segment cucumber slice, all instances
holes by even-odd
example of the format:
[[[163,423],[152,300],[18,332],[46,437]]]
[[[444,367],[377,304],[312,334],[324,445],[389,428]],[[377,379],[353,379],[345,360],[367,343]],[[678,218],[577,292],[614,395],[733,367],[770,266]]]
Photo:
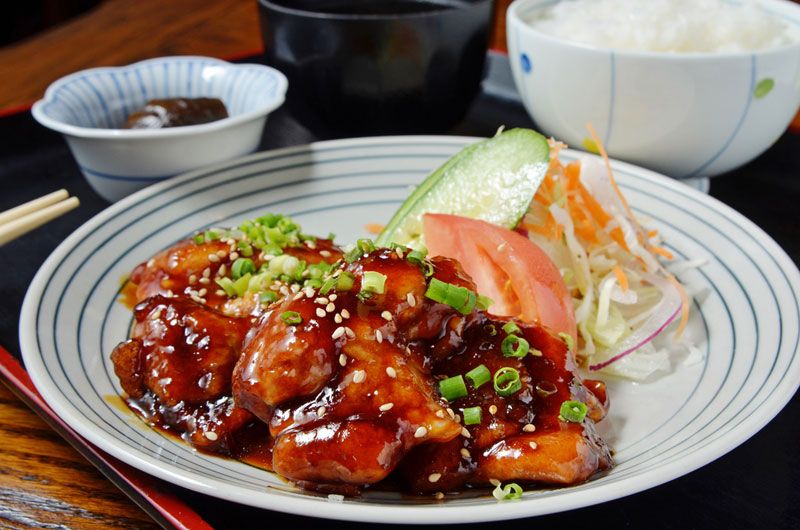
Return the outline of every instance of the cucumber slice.
[[[545,137],[531,129],[511,129],[486,140],[467,146],[425,179],[399,208],[377,239],[379,245],[386,246],[393,242],[416,248],[424,245],[422,230],[422,216],[426,213],[444,213],[479,219],[509,228],[515,227],[528,209],[529,205],[545,174],[549,163],[549,147]]]

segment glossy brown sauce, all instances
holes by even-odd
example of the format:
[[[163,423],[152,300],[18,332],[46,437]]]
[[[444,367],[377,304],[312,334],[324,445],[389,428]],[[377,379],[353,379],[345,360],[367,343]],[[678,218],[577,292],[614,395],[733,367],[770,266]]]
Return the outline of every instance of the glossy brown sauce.
[[[207,452],[229,456],[275,472],[307,488],[325,492],[355,493],[362,488],[398,488],[416,493],[452,491],[488,483],[490,479],[573,484],[610,465],[609,450],[595,434],[592,421],[568,423],[558,416],[562,402],[580,397],[589,404],[594,420],[602,418],[607,399],[602,381],[580,381],[571,370],[570,355],[564,342],[540,326],[519,323],[520,333],[537,353],[521,359],[502,356],[503,326],[508,320],[477,311],[465,315],[425,297],[428,280],[424,268],[409,262],[393,250],[380,249],[340,268],[355,277],[352,289],[327,295],[294,293],[267,307],[248,308],[231,317],[228,298],[208,291],[201,302],[186,295],[198,291],[189,278],[229,263],[224,256],[210,264],[201,257],[226,251],[226,244],[216,242],[179,244],[133,271],[131,286],[137,284],[134,338],[118,347],[111,356],[132,408],[152,425]],[[464,374],[482,363],[493,374],[505,366],[518,370],[523,388],[511,396],[500,397],[490,381],[466,395],[449,403],[439,395],[438,383],[442,378]],[[430,264],[434,278],[475,291],[473,282],[452,259],[436,258]],[[386,276],[385,292],[363,299],[358,297],[366,270]],[[340,255],[329,242],[293,251],[317,256],[324,249],[331,261]],[[464,425],[461,416],[467,407],[480,407],[482,419],[479,425]],[[280,317],[290,310],[303,318],[299,324],[289,325]]]
[[[156,129],[201,124],[220,120],[228,117],[228,112],[223,102],[217,98],[168,98],[150,100],[141,108],[131,113],[127,118],[124,128],[129,129]]]

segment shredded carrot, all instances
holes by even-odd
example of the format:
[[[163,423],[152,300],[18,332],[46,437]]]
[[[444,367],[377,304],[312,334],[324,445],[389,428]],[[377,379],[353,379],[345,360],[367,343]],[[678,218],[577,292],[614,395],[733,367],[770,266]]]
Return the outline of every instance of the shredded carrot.
[[[592,195],[588,191],[579,181],[578,186],[578,190],[584,204],[598,224],[603,229],[612,218]]]
[[[658,235],[658,230],[654,229],[647,232],[647,237],[652,239]]]
[[[619,265],[615,265],[613,270],[615,274],[617,280],[623,291],[627,292],[629,288],[629,282],[627,277],[622,269]]]
[[[594,128],[590,122],[587,127],[593,140],[597,146],[606,167],[609,179],[618,197],[624,206],[628,215],[632,221],[637,222],[629,206],[627,201],[618,186],[615,179],[608,155]]]
[[[673,254],[664,248],[659,246],[651,245],[649,248],[650,251],[663,257],[669,260],[673,260]]]
[[[367,232],[374,234],[378,234],[382,232],[384,228],[384,225],[376,223],[367,223],[364,227]]]
[[[688,322],[690,303],[688,295],[684,288],[672,274],[667,273],[667,278],[675,287],[678,291],[680,296],[682,305],[681,310],[681,316],[680,321],[675,333],[674,338],[677,339],[683,334]]]

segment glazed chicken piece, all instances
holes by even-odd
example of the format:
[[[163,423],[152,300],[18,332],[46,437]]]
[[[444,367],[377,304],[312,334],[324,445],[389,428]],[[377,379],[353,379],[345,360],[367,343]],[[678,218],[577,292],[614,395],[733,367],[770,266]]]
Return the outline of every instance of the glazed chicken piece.
[[[521,360],[501,354],[506,319],[496,319],[476,310],[463,313],[425,296],[430,281],[426,276],[474,291],[475,286],[456,262],[443,258],[412,264],[398,251],[384,249],[365,254],[343,268],[339,275],[351,274],[354,282],[348,290],[286,300],[263,314],[248,338],[234,374],[233,387],[236,402],[269,423],[274,440],[273,467],[280,474],[309,488],[328,490],[343,486],[365,487],[386,478],[396,467],[414,492],[457,490],[467,484],[488,484],[491,479],[567,484],[583,481],[593,473],[610,465],[609,448],[594,434],[593,423],[605,413],[601,384],[592,384],[598,398],[572,373],[565,342],[537,325],[518,325],[533,352]],[[438,380],[467,372],[483,363],[493,375],[503,367],[512,367],[520,373],[521,390],[507,397],[498,396],[491,381],[450,403],[439,395]],[[578,398],[592,406],[590,416],[578,424],[558,418],[562,402]],[[463,408],[481,406],[482,420],[479,425],[461,425]],[[363,293],[366,273],[385,277],[381,293]]]
[[[230,276],[234,264],[242,251],[236,242],[227,242],[217,239],[198,243],[190,238],[179,242],[156,255],[151,259],[137,266],[131,274],[130,281],[136,286],[135,295],[136,304],[154,295],[184,295],[198,302],[217,309],[230,316],[257,316],[264,306],[258,302],[258,292],[239,297],[231,297],[221,290],[215,280],[221,277]],[[287,246],[282,249],[283,253],[303,261],[307,264],[316,264],[321,262],[334,263],[341,255],[341,251],[328,239],[304,240],[294,246]],[[256,270],[266,262],[264,252],[254,252],[251,257]]]
[[[231,395],[231,375],[250,323],[249,319],[231,318],[185,297],[166,297],[157,295],[136,306],[134,313],[135,323],[131,339],[118,345],[110,356],[123,388],[137,409],[151,421],[180,434],[193,445],[224,453],[230,452],[234,432],[253,419],[248,411],[234,405]]]
[[[480,423],[465,426],[469,436],[460,437],[448,446],[427,445],[412,453],[402,464],[401,474],[414,490],[420,493],[459,490],[466,484],[485,485],[491,481],[518,481],[554,484],[574,484],[587,480],[593,473],[611,466],[610,450],[596,434],[594,424],[605,415],[607,404],[603,383],[596,381],[582,382],[573,372],[565,342],[542,327],[515,322],[520,330],[516,334],[529,342],[531,352],[522,359],[502,355],[501,345],[507,334],[502,328],[509,321],[481,314],[463,330],[463,341],[460,347],[448,355],[432,355],[433,372],[449,375],[463,374],[483,364],[492,375],[506,366],[515,369],[520,374],[521,389],[510,396],[500,397],[491,381],[471,389],[467,396],[453,401],[450,405],[457,413],[476,407],[480,408]],[[560,417],[561,404],[572,399],[588,404],[587,418],[581,422],[569,422]],[[439,477],[434,483],[431,476]]]
[[[279,474],[310,487],[320,489],[341,484],[364,486],[384,479],[411,448],[424,443],[449,441],[459,435],[461,428],[447,413],[423,360],[406,352],[403,342],[395,340],[401,331],[426,318],[424,304],[425,278],[419,267],[399,258],[395,252],[383,249],[348,266],[342,272],[354,275],[354,282],[350,291],[287,300],[264,314],[250,336],[234,373],[233,389],[236,401],[268,423],[274,439],[273,466]],[[362,303],[358,298],[365,269],[388,277],[383,293],[374,295]],[[287,324],[283,317],[292,314],[298,324]]]

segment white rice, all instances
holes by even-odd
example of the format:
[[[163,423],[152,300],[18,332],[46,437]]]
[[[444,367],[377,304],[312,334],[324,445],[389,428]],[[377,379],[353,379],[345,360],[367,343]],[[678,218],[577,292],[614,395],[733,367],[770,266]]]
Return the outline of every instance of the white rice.
[[[796,27],[792,28],[783,20],[767,12],[751,0],[735,4],[722,0],[566,0],[536,13],[528,22],[537,30],[563,39],[597,47],[654,52],[745,52],[784,46],[799,41]]]

